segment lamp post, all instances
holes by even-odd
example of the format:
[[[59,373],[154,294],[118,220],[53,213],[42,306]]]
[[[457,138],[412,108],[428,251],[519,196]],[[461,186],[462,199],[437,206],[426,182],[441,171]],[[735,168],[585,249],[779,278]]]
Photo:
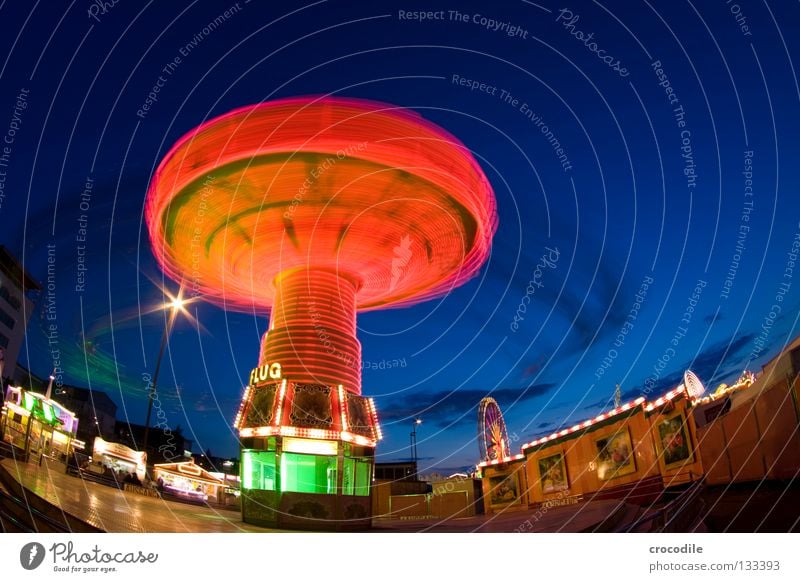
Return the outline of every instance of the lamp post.
[[[414,464],[414,475],[416,479],[418,472],[417,462],[418,458],[417,453],[417,428],[422,422],[422,418],[416,418],[412,426],[411,437],[412,460]]]
[[[163,306],[169,308],[170,312],[165,326],[162,335],[160,347],[150,388],[148,392],[148,404],[143,441],[143,450],[146,454],[148,445],[152,410],[157,388],[157,382],[164,353],[168,338],[172,330],[178,311],[183,309],[185,302],[182,298],[182,292],[179,291],[178,295]]]
[[[227,481],[228,473],[227,471],[235,464],[230,460],[226,460],[222,462],[223,481],[221,490],[218,494],[218,500],[222,505],[226,505],[227,496],[226,494],[226,490],[228,486]]]
[[[235,463],[231,460],[226,460],[222,462],[223,472],[223,483],[227,488],[227,483],[228,471],[234,464]]]

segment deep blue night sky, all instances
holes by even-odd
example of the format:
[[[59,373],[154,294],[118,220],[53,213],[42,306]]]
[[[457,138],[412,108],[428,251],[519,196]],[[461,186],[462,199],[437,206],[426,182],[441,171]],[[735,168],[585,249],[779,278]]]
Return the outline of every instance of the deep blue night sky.
[[[160,281],[142,219],[144,196],[154,167],[179,136],[206,120],[239,106],[294,95],[331,94],[380,100],[411,108],[458,136],[475,154],[495,189],[500,220],[491,259],[477,278],[443,298],[411,308],[360,315],[358,324],[364,359],[364,394],[375,396],[386,437],[378,450],[382,460],[408,458],[411,420],[420,415],[419,446],[423,472],[454,470],[477,462],[476,411],[481,397],[492,394],[503,408],[515,451],[534,436],[608,409],[618,382],[626,399],[674,388],[687,366],[712,387],[764,362],[800,331],[800,273],[790,261],[800,230],[798,146],[800,91],[792,63],[800,58],[796,29],[798,3],[654,2],[380,2],[252,3],[223,0],[190,3],[121,2],[102,11],[88,1],[57,8],[50,3],[0,5],[0,134],[15,125],[0,203],[0,239],[39,281],[47,278],[48,245],[55,245],[58,343],[65,357],[65,381],[106,391],[120,406],[117,417],[143,423],[146,404],[144,373],[152,373],[164,319],[157,313],[143,313],[162,299]],[[234,456],[238,444],[230,426],[267,322],[266,314],[238,314],[195,302],[202,330],[180,322],[172,335],[159,391],[170,425],[182,425],[199,450]],[[52,369],[41,297],[20,360],[43,377]],[[79,215],[86,214],[87,267],[84,292],[76,292]],[[179,57],[149,110],[137,116],[163,69]],[[404,17],[419,9],[440,11],[441,19],[418,21]],[[93,182],[88,208],[80,206],[87,178]],[[486,86],[472,90],[457,81],[462,78]],[[447,12],[457,5],[466,22]]]

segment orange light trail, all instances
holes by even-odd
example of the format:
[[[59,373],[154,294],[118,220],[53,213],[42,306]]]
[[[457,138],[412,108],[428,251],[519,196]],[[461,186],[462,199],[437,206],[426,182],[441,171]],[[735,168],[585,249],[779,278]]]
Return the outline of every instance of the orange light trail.
[[[348,391],[360,394],[361,349],[355,334],[355,311],[410,305],[442,295],[476,275],[488,257],[497,222],[495,197],[487,178],[467,148],[452,135],[413,112],[387,104],[346,98],[307,97],[279,100],[238,109],[201,125],[178,141],[158,167],[147,196],[146,217],[155,257],[167,275],[187,285],[187,292],[233,310],[271,312],[270,328],[262,345],[260,363],[281,362],[285,375],[294,381],[341,385]]]

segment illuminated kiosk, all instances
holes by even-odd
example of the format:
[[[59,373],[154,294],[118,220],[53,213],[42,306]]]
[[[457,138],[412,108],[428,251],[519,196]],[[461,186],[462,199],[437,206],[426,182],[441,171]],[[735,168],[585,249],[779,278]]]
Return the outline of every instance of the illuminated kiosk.
[[[193,461],[173,462],[154,465],[154,478],[162,494],[172,495],[179,498],[198,503],[204,503],[210,500],[214,502],[223,502],[224,496],[225,482]]]
[[[145,451],[138,451],[120,443],[107,441],[98,436],[94,441],[92,459],[91,464],[86,467],[86,471],[101,475],[108,474],[111,479],[110,472],[118,473],[120,481],[125,475],[135,474],[140,481],[144,481],[146,473],[146,461],[147,457]]]
[[[488,181],[472,155],[456,138],[415,113],[391,105],[354,99],[309,97],[280,100],[240,109],[208,122],[183,137],[161,162],[148,191],[146,215],[154,253],[165,273],[223,307],[252,313],[270,311],[269,327],[262,340],[258,367],[252,372],[235,424],[241,436],[242,519],[249,523],[318,529],[356,529],[370,524],[370,490],[374,451],[380,432],[373,400],[361,396],[361,348],[356,336],[356,312],[408,305],[443,295],[476,274],[488,256],[496,222],[495,200]]]
[[[23,457],[41,461],[42,455],[65,463],[78,450],[82,450],[86,444],[76,438],[78,422],[76,415],[45,395],[20,387],[8,386],[0,413],[0,439],[16,448]]]

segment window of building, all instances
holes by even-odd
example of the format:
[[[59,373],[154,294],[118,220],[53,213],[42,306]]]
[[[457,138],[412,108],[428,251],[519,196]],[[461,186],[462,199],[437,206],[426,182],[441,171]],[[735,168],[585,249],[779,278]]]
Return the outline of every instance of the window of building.
[[[13,329],[16,322],[14,318],[9,315],[2,309],[0,309],[0,321],[9,329]]]
[[[275,490],[276,482],[276,456],[275,452],[259,451],[243,451],[242,456],[242,489]]]
[[[18,298],[11,294],[7,287],[0,284],[0,296],[10,305],[17,311],[21,308],[21,302]]]
[[[368,459],[348,458],[344,458],[343,467],[342,494],[345,495],[368,496],[370,488],[372,469],[372,464]]]
[[[317,493],[335,494],[337,485],[337,456],[299,454],[293,453],[283,453],[281,457],[281,491],[286,492]]]

